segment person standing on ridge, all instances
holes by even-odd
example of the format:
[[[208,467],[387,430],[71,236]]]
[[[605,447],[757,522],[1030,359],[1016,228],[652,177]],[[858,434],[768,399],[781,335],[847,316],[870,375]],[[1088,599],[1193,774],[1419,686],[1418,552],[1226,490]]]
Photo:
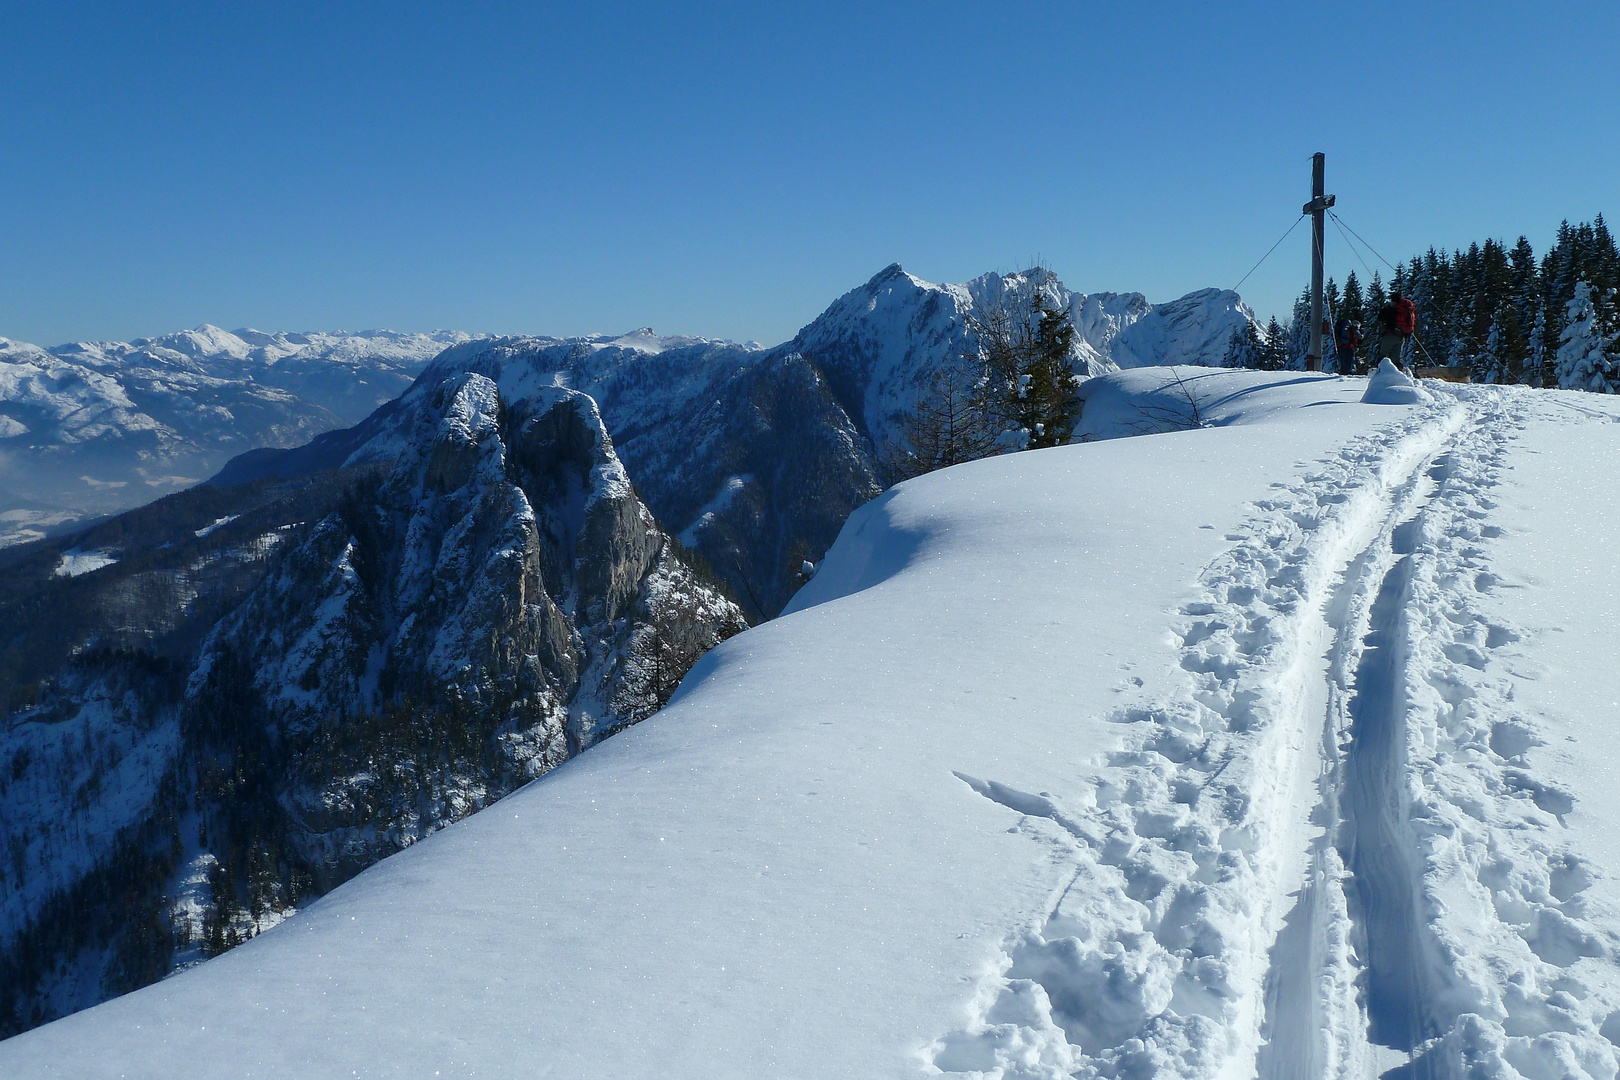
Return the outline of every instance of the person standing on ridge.
[[[1389,358],[1398,368],[1405,369],[1401,361],[1402,350],[1406,341],[1415,331],[1415,308],[1412,301],[1399,292],[1394,292],[1381,310],[1379,320],[1379,335],[1375,356],[1371,358],[1373,367],[1384,358]]]
[[[1334,329],[1333,337],[1335,344],[1335,372],[1340,375],[1357,374],[1355,358],[1357,350],[1363,342],[1361,325],[1347,317],[1340,317]]]

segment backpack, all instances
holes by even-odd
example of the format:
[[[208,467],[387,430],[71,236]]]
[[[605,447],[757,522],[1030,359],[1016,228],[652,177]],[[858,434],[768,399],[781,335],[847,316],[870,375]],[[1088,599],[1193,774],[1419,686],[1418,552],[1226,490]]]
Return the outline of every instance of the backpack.
[[[1338,347],[1342,350],[1354,350],[1360,343],[1361,336],[1359,326],[1347,318],[1341,318],[1336,326],[1335,340]]]
[[[1402,335],[1412,335],[1415,330],[1415,307],[1410,299],[1404,297],[1395,302],[1395,327]]]

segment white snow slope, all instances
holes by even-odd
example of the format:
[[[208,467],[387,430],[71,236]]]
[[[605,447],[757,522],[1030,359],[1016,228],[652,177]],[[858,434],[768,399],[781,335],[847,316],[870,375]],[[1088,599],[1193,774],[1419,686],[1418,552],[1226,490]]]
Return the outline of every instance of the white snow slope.
[[[1620,472],[1620,408],[1592,395],[1437,386],[1426,405],[1361,405],[1365,379],[1184,370],[1206,427],[1118,440],[1181,393],[1165,373],[1123,372],[1089,388],[1096,442],[975,462],[903,484],[858,511],[788,613],[711,651],[666,709],[479,814],[384,861],[248,944],[162,983],[0,1043],[0,1075],[11,1077],[759,1077],[1368,1076],[1418,1059],[1411,1076],[1614,1077],[1620,1024],[1620,825],[1610,764],[1618,751],[1612,544],[1620,514],[1611,478]]]

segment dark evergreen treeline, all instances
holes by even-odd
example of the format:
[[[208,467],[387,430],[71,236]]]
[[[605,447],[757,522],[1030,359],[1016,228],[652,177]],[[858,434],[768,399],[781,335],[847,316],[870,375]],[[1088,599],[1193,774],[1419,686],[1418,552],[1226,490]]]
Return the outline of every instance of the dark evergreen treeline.
[[[1341,286],[1330,279],[1325,289],[1328,322],[1335,327],[1342,318],[1361,324],[1364,341],[1355,358],[1355,372],[1365,371],[1377,331],[1379,313],[1388,298],[1398,292],[1414,301],[1418,324],[1405,360],[1414,367],[1464,367],[1474,381],[1620,393],[1620,250],[1601,213],[1590,222],[1560,224],[1554,245],[1539,258],[1523,235],[1512,246],[1492,238],[1452,252],[1432,248],[1395,269],[1387,281],[1375,270],[1365,283],[1352,271]],[[1272,370],[1303,369],[1308,337],[1309,290],[1296,301],[1291,322],[1249,327],[1234,334],[1226,364]],[[1334,370],[1331,335],[1326,349],[1328,370]]]

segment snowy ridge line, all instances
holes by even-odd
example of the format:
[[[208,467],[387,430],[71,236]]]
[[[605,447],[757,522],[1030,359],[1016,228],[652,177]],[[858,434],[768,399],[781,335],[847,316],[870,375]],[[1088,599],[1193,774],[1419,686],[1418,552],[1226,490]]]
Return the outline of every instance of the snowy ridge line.
[[[1528,751],[1541,743],[1541,725],[1514,704],[1513,679],[1498,657],[1524,634],[1480,613],[1480,600],[1502,584],[1489,568],[1489,546],[1502,530],[1487,521],[1507,446],[1524,424],[1525,401],[1508,391],[1475,393],[1472,423],[1424,477],[1429,496],[1392,539],[1393,559],[1379,596],[1397,598],[1383,617],[1373,614],[1368,633],[1388,655],[1387,689],[1360,665],[1357,694],[1385,688],[1392,708],[1391,755],[1403,768],[1388,775],[1372,806],[1389,817],[1376,823],[1393,852],[1373,852],[1369,865],[1401,865],[1407,897],[1379,896],[1377,874],[1330,879],[1330,886],[1346,890],[1368,1022],[1348,1064],[1385,1068],[1410,1058],[1412,1075],[1555,1078],[1615,1076],[1620,997],[1601,969],[1620,949],[1620,941],[1596,932],[1587,917],[1598,913],[1585,894],[1596,872],[1563,835],[1563,819],[1575,801],[1555,784],[1532,774]],[[1337,848],[1353,857],[1364,832],[1353,811],[1341,816]],[[1379,915],[1406,917],[1410,926],[1379,926]],[[1354,709],[1358,726],[1378,716],[1375,708]],[[1323,979],[1342,988],[1350,986],[1343,969]],[[1399,947],[1378,948],[1380,933]],[[1367,734],[1357,728],[1351,754]]]
[[[1072,870],[1046,911],[1009,937],[968,1005],[969,1022],[926,1046],[922,1057],[934,1070],[1005,1080],[1055,1080],[1068,1076],[1253,1076],[1260,1044],[1267,954],[1282,924],[1287,894],[1303,876],[1309,829],[1307,787],[1322,774],[1329,607],[1348,568],[1382,534],[1400,493],[1464,422],[1465,409],[1449,404],[1430,406],[1374,436],[1363,437],[1257,506],[1249,522],[1228,537],[1236,544],[1200,575],[1205,598],[1181,608],[1181,666],[1190,678],[1184,695],[1122,707],[1111,718],[1132,728],[1081,806],[1064,806],[1048,794],[1031,795],[992,781],[962,777],[974,790],[1024,815],[1015,828],[1060,849]]]

